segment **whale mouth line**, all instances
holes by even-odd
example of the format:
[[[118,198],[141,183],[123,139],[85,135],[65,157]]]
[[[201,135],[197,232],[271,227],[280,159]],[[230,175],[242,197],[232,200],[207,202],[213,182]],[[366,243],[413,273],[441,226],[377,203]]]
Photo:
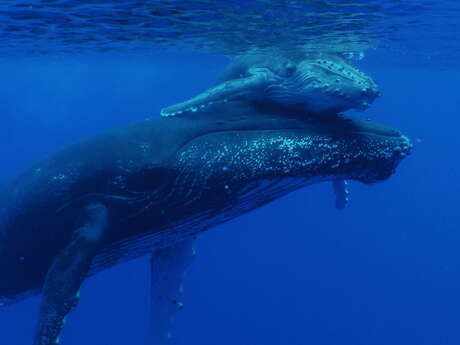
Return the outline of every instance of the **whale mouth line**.
[[[275,106],[265,103],[255,103],[251,102],[253,108],[258,111],[253,114],[265,114],[261,116],[252,115],[252,122],[249,116],[241,118],[241,117],[223,114],[219,119],[212,119],[221,126],[215,127],[211,132],[236,131],[252,130],[255,131],[310,131],[317,134],[322,134],[326,136],[346,136],[364,134],[375,135],[386,138],[397,138],[402,136],[401,132],[394,128],[377,123],[367,118],[362,117],[346,116],[336,113],[326,114],[320,117],[308,114],[299,110],[294,107],[287,107]],[[241,102],[247,106],[248,102]],[[216,105],[216,112],[218,109],[218,105]]]
[[[329,132],[329,134],[327,130],[317,132],[316,135],[322,135],[334,137],[341,137],[365,135],[387,139],[394,139],[407,138],[400,133],[397,135],[393,134],[375,132],[371,130],[363,129],[356,128],[356,130],[345,131],[341,132],[338,130],[333,132]],[[215,130],[211,132],[207,132],[200,135],[198,137],[216,133],[243,133],[254,132],[273,133],[273,134],[286,132],[287,131],[294,133],[299,133],[306,132],[309,130],[306,128],[290,127],[282,127],[278,128],[247,128],[234,130],[230,129]],[[311,135],[315,134],[313,131]]]

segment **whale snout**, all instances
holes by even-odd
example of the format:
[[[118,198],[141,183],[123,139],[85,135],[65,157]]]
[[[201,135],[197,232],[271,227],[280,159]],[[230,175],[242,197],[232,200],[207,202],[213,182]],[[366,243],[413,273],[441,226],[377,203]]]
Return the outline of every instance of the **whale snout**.
[[[362,111],[368,109],[371,104],[381,95],[379,90],[376,84],[371,80],[371,81],[373,85],[368,86],[358,91],[360,93],[354,98],[357,102],[356,106],[350,109],[360,110]]]
[[[302,75],[293,78],[298,81],[296,89],[298,103],[303,103],[306,110],[312,113],[336,113],[351,110],[366,110],[380,95],[379,88],[372,78],[357,69],[343,60],[336,57],[329,59],[306,60],[299,64],[298,73]]]
[[[411,153],[412,147],[410,141],[397,130],[363,119],[340,117],[306,117],[299,113],[291,110],[273,109],[271,105],[262,104],[252,107],[251,116],[244,120],[231,122],[231,130],[221,130],[196,137],[181,148],[179,163],[188,166],[193,172],[205,166],[207,181],[212,180],[229,185],[244,184],[248,181],[267,180],[298,179],[308,184],[324,181],[345,180],[355,180],[367,184],[385,180],[391,176],[401,161]],[[250,106],[250,103],[231,103],[234,110]],[[223,107],[216,107],[212,112],[221,114],[221,120],[226,116]],[[233,118],[232,114],[228,113],[229,118]]]

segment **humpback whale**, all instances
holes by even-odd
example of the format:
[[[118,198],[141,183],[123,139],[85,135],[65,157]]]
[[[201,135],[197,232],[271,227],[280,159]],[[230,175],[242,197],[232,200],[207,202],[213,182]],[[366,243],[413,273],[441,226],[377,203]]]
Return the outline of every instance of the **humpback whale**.
[[[175,309],[180,309],[180,275],[193,257],[192,239],[199,233],[259,207],[302,187],[325,181],[356,180],[367,184],[381,181],[390,177],[402,159],[411,152],[410,141],[398,131],[367,120],[339,117],[308,117],[302,111],[254,102],[236,101],[223,104],[214,104],[188,116],[154,117],[84,140],[38,162],[9,182],[1,193],[0,208],[0,303],[7,305],[35,293],[42,293],[34,345],[57,344],[68,313],[78,304],[80,286],[86,277],[122,261],[152,253],[152,298],[155,333],[154,344],[163,344],[169,338],[168,321]]]
[[[186,101],[162,109],[161,114],[165,116],[173,116],[202,110],[211,104],[235,100],[260,101],[273,104],[299,108],[305,112],[317,116],[332,115],[352,109],[365,110],[379,95],[378,87],[372,79],[352,65],[344,58],[337,54],[296,54],[292,53],[288,56],[278,53],[269,54],[255,53],[241,56],[235,59],[220,77],[214,86],[200,94]]]

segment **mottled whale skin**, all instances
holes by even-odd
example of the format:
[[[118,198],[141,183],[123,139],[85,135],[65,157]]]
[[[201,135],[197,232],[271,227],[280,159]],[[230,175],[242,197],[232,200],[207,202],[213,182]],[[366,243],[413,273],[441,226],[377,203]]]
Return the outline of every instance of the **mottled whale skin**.
[[[270,54],[253,53],[236,58],[222,75],[215,85],[192,99],[162,109],[161,114],[165,116],[173,116],[201,110],[212,104],[241,99],[248,101],[261,101],[282,106],[296,107],[307,113],[322,116],[346,111],[351,109],[364,110],[379,96],[378,87],[371,78],[359,70],[343,57],[337,54],[293,54],[289,55],[276,53]]]
[[[411,149],[410,141],[396,130],[364,120],[345,118],[310,118],[294,110],[253,103],[235,102],[222,105],[217,104],[185,117],[156,117],[132,124],[80,142],[37,163],[8,183],[2,194],[0,226],[0,302],[6,305],[32,293],[43,291],[45,301],[42,306],[37,338],[35,343],[40,345],[55,344],[63,323],[52,324],[64,316],[78,302],[77,291],[84,277],[122,261],[150,253],[156,249],[169,247],[196,234],[261,206],[294,190],[322,181],[351,180],[372,183],[387,179]]]

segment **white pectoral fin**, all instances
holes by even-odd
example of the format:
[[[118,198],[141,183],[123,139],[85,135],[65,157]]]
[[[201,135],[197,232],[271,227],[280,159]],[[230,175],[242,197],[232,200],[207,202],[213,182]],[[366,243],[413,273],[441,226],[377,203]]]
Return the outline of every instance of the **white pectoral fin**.
[[[340,210],[342,210],[347,206],[349,199],[349,193],[348,182],[345,180],[336,180],[332,182],[336,198],[336,208]]]
[[[188,100],[162,109],[161,112],[161,116],[174,116],[179,115],[185,112],[195,112],[203,109],[210,105],[217,103],[222,103],[233,100],[243,98],[247,96],[250,97],[252,93],[258,92],[258,88],[264,83],[265,79],[264,75],[260,74],[253,74],[247,77],[226,81],[216,86],[209,89],[195,97]]]
[[[183,308],[183,304],[181,300],[182,294],[182,287],[184,272],[192,262],[195,256],[194,243],[195,245],[195,237],[181,242],[171,247],[156,250],[152,253],[151,262],[151,326],[153,345],[161,345],[168,344],[171,337],[171,332],[173,317],[175,313]]]

